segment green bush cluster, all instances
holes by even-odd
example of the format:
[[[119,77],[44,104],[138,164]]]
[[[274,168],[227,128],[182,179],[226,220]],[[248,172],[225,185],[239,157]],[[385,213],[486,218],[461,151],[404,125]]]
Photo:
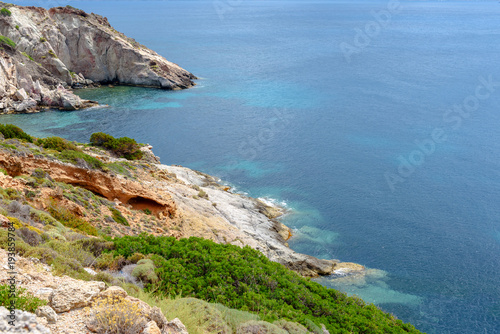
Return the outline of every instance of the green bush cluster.
[[[18,127],[14,125],[10,124],[0,124],[0,133],[5,137],[3,138],[8,139],[15,138],[27,141],[31,143],[33,143],[33,138]],[[1,36],[0,36],[0,42],[1,40]]]
[[[154,262],[159,280],[146,286],[149,290],[167,296],[195,297],[210,302],[216,302],[235,309],[257,313],[263,320],[271,322],[282,319],[300,323],[310,330],[315,330],[323,323],[331,333],[359,332],[364,333],[419,333],[412,325],[404,323],[393,316],[382,311],[372,304],[366,304],[358,298],[350,297],[333,289],[329,289],[301,276],[279,264],[269,260],[257,251],[247,247],[241,248],[236,246],[217,244],[211,241],[193,237],[188,239],[177,240],[171,237],[159,237],[143,235],[132,237],[128,236],[114,239],[115,250],[113,254],[128,257],[135,253],[154,254],[149,256]]]
[[[17,309],[34,313],[39,306],[43,306],[47,304],[47,301],[38,298],[34,296],[30,293],[24,288],[16,287],[16,294],[14,298],[10,293],[10,285],[6,284],[2,284],[0,287],[0,306],[10,307],[13,299],[15,302],[15,308]]]
[[[143,282],[148,283],[154,283],[158,281],[158,277],[155,272],[154,262],[150,259],[142,259],[137,262],[137,265],[132,272],[132,276],[138,279]]]
[[[61,152],[65,150],[72,150],[77,151],[78,149],[75,144],[65,139],[60,137],[55,136],[53,137],[41,138],[36,141],[36,144],[46,149],[52,149]]]
[[[102,132],[98,132],[92,134],[90,138],[90,143],[94,146],[102,147],[107,149],[119,156],[125,158],[129,160],[137,160],[142,158],[143,154],[139,146],[135,140],[127,137],[114,138],[114,137],[108,134]]]
[[[0,11],[0,14],[4,16],[11,16],[12,14],[10,10],[6,8],[2,8]]]

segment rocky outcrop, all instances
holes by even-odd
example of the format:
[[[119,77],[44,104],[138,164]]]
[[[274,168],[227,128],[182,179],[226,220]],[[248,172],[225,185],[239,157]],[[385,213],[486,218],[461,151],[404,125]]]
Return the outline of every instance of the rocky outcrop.
[[[24,175],[30,175],[35,169],[40,168],[49,172],[50,177],[57,181],[79,186],[98,194],[106,198],[111,201],[117,201],[123,204],[129,205],[133,208],[142,210],[147,209],[153,213],[158,215],[172,217],[176,215],[176,207],[168,195],[161,196],[139,182],[125,179],[120,175],[116,175],[75,165],[28,154],[15,155],[6,152],[0,151],[0,164],[11,176]]]
[[[25,57],[22,53],[15,49],[4,45],[2,50],[0,50],[0,112],[35,112],[44,107],[68,110],[74,110],[93,106],[98,104],[95,102],[81,99],[63,86],[63,82],[52,76],[52,74],[39,65]]]
[[[27,143],[22,145],[14,140],[6,140],[5,144],[18,147],[14,151],[6,147],[0,148],[0,168],[4,169],[8,175],[0,174],[0,185],[5,188],[10,187],[24,191],[39,191],[39,195],[32,199],[35,208],[45,210],[50,204],[51,199],[81,217],[97,216],[87,210],[93,205],[70,201],[67,192],[65,197],[62,189],[50,188],[28,190],[29,184],[18,176],[38,175],[41,168],[53,180],[87,189],[113,202],[116,209],[124,215],[130,226],[117,230],[117,235],[130,234],[137,234],[143,231],[152,234],[173,236],[177,238],[200,237],[220,243],[251,247],[258,250],[271,260],[280,263],[304,276],[313,277],[320,275],[329,275],[342,276],[363,273],[366,269],[358,264],[342,263],[336,260],[319,259],[309,255],[298,253],[288,247],[287,241],[291,236],[291,230],[275,218],[283,211],[260,200],[234,193],[215,178],[208,175],[179,166],[169,166],[141,161],[122,161],[97,148],[85,148],[85,152],[92,155],[103,163],[124,164],[131,167],[125,174],[113,173],[105,169],[93,169],[88,166],[61,162],[46,151],[34,154],[41,147]],[[100,207],[100,214],[109,215],[107,207]],[[153,215],[155,224],[150,223]]]
[[[0,6],[9,10],[10,15],[0,15],[0,31],[2,52],[0,54],[0,109],[9,112],[21,112],[38,111],[42,107],[55,107],[67,110],[73,110],[95,105],[95,102],[82,100],[66,88],[72,87],[82,87],[99,83],[112,83],[173,89],[189,88],[194,85],[195,76],[140,44],[113,29],[106,18],[95,14],[89,14],[71,7],[59,7],[48,10],[36,7],[24,7],[0,2]]]
[[[76,281],[72,284],[68,284],[58,287],[53,293],[49,301],[51,306],[56,313],[66,312],[72,309],[88,306],[94,296],[96,296],[99,292],[104,290],[106,286],[104,282],[86,282]]]
[[[10,311],[4,307],[0,305],[0,333],[19,333],[42,334],[51,334],[50,330],[38,322],[36,317],[34,314],[24,311],[19,310],[15,310],[15,326],[10,325],[9,322]]]

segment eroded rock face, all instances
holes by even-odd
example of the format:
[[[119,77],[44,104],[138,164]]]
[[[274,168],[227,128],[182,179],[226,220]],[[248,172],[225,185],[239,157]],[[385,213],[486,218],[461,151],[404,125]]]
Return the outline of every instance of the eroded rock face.
[[[94,170],[76,166],[71,164],[65,164],[58,161],[32,156],[16,156],[4,152],[0,152],[0,165],[13,175],[19,175],[24,174],[30,175],[35,169],[40,168],[50,172],[50,177],[57,181],[79,186],[98,194],[110,200],[117,200],[124,204],[128,204],[134,208],[141,209],[148,208],[153,214],[162,214],[173,218],[176,214],[176,207],[170,197],[160,195],[143,184],[138,182],[125,179],[119,175],[115,176],[98,170]]]
[[[36,7],[25,7],[13,5],[6,5],[11,12],[10,16],[0,16],[0,34],[15,42],[15,46],[1,45],[4,49],[0,54],[0,110],[11,112],[24,112],[37,111],[43,106],[60,108],[66,110],[73,110],[88,107],[96,102],[82,100],[66,88],[71,87],[82,87],[99,83],[114,83],[172,89],[188,88],[194,85],[195,76],[175,64],[113,29],[105,18],[95,14],[89,14],[74,8],[59,7],[48,10]]]

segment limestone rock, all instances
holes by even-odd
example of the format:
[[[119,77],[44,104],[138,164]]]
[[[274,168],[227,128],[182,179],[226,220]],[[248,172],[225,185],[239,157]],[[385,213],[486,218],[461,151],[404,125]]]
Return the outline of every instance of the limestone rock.
[[[122,288],[117,286],[113,286],[99,293],[96,297],[97,298],[104,298],[119,299],[127,297],[127,292]]]
[[[58,313],[65,312],[77,308],[86,306],[90,304],[92,298],[105,288],[105,282],[88,282],[82,283],[78,281],[73,281],[75,282],[58,287],[54,292],[49,305]]]
[[[33,110],[37,107],[37,101],[31,98],[28,98],[24,100],[19,104],[15,107],[16,112],[24,112],[28,111]]]
[[[177,318],[175,318],[167,324],[162,330],[161,334],[188,334],[188,332],[186,328],[182,322]]]
[[[158,307],[153,307],[150,312],[147,316],[148,319],[155,322],[158,327],[162,331],[166,328],[168,327],[168,321],[162,312]]]
[[[97,272],[90,268],[83,268],[86,272],[94,276],[98,273]]]
[[[11,326],[8,322],[11,321],[10,316],[10,311],[4,307],[0,305],[0,333],[19,333],[42,334],[51,334],[51,331],[44,326],[38,323],[35,315],[31,313],[19,310],[15,310],[15,327]]]
[[[41,306],[36,310],[36,314],[38,317],[42,317],[46,318],[48,323],[51,324],[53,324],[57,322],[57,315],[55,311],[49,306]]]
[[[149,321],[146,325],[145,329],[143,330],[142,334],[162,334],[159,328],[155,322],[153,321]]]
[[[52,298],[54,291],[54,289],[45,287],[40,289],[35,292],[35,296],[41,299],[49,300]]]
[[[20,88],[22,89],[17,90],[15,95],[16,97],[19,101],[23,101],[27,99],[29,97],[24,89],[24,88]]]
[[[97,103],[83,100],[69,91],[61,91],[57,86],[79,88],[101,83],[114,83],[173,89],[189,88],[194,85],[195,76],[182,68],[113,29],[105,18],[95,14],[88,14],[80,10],[67,7],[60,7],[49,9],[13,5],[9,7],[12,16],[0,20],[0,34],[16,42],[16,47],[4,47],[0,52],[0,112],[20,112],[31,111],[33,102],[29,105],[13,106],[12,101],[22,102],[31,96],[37,103],[38,110],[43,106],[72,110],[89,107]],[[16,30],[16,26],[23,27]]]

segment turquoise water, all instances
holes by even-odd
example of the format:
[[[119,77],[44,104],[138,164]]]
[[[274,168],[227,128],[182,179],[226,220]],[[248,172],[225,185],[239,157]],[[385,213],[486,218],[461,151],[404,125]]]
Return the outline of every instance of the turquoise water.
[[[483,80],[500,81],[499,4],[493,1],[475,2],[401,2],[401,8],[376,29],[372,12],[387,10],[387,1],[263,1],[235,1],[70,1],[70,5],[105,15],[113,26],[201,77],[194,89],[173,92],[127,87],[118,87],[79,91],[79,95],[106,103],[109,107],[68,113],[53,111],[32,115],[3,115],[0,121],[16,123],[37,136],[57,135],[85,142],[93,132],[102,131],[152,144],[163,163],[184,165],[220,176],[243,192],[285,203],[295,211],[283,220],[297,232],[289,244],[299,252],[360,263],[374,270],[363,280],[321,278],[320,283],[360,296],[429,333],[500,333],[500,158],[500,86],[484,87]],[[356,46],[357,53],[346,56],[340,45]],[[367,27],[373,37],[363,41],[357,32]],[[40,1],[17,1],[21,4],[47,4]],[[452,108],[467,103],[459,113]]]

